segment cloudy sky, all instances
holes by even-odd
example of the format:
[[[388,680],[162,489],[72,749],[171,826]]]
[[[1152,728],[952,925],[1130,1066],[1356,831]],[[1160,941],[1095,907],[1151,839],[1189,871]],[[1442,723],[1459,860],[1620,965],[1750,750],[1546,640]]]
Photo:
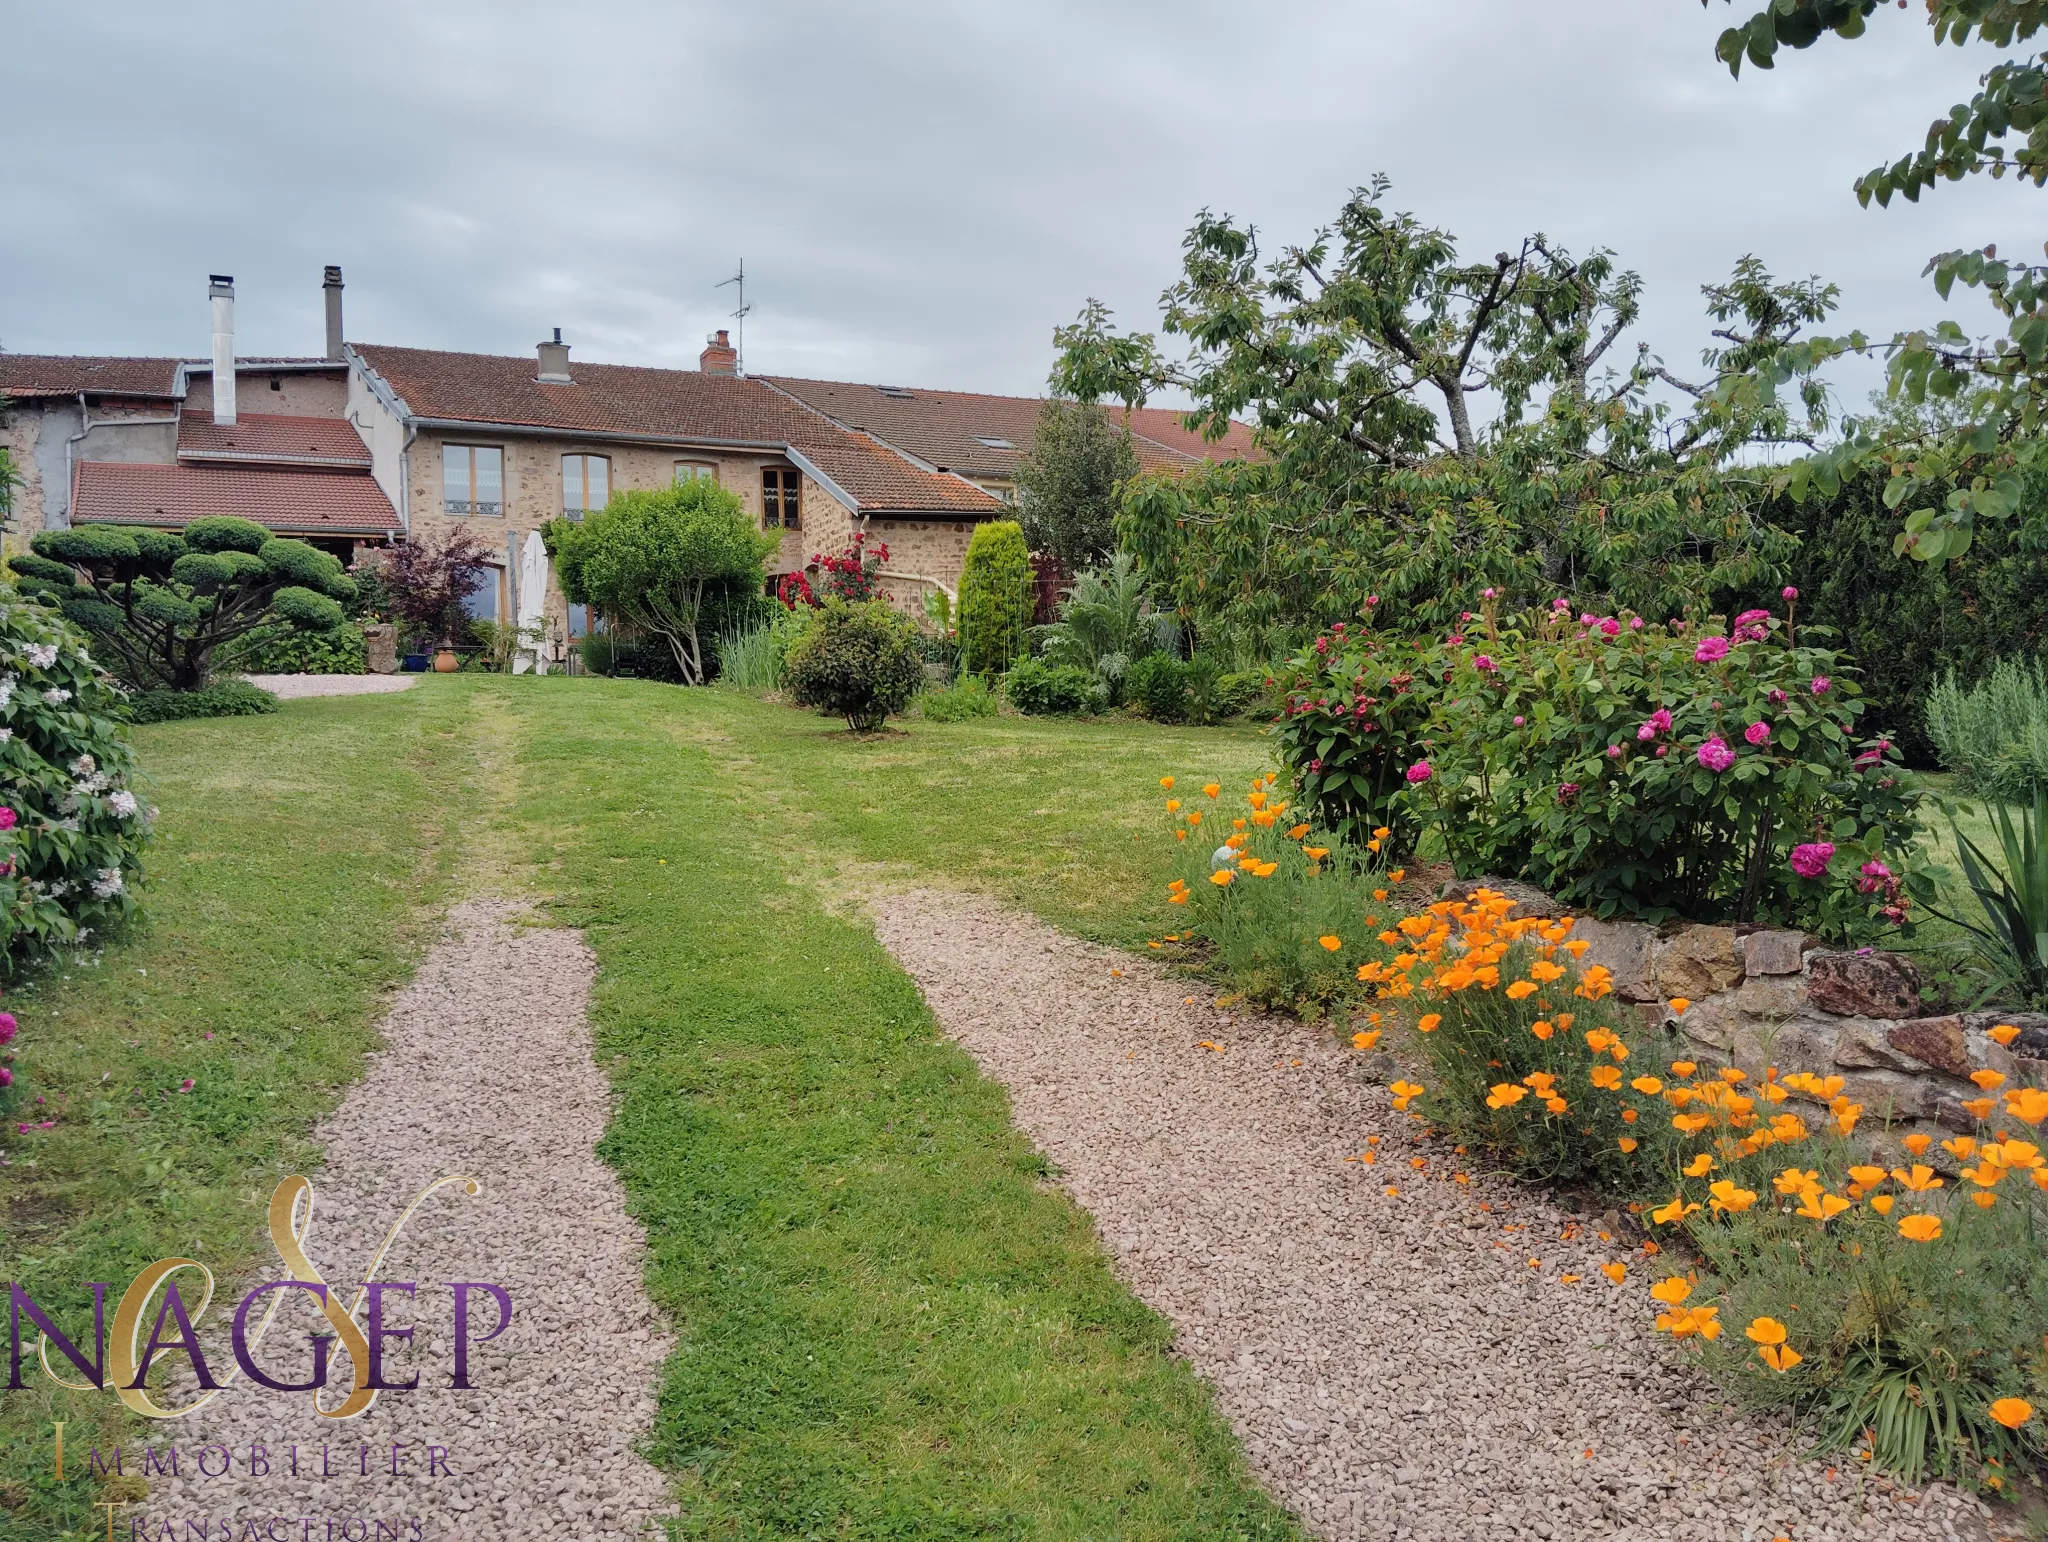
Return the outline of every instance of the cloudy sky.
[[[1052,329],[1098,295],[1128,324],[1151,325],[1189,218],[1204,205],[1256,222],[1274,243],[1304,238],[1374,171],[1396,178],[1395,199],[1485,256],[1537,228],[1575,249],[1606,244],[1648,280],[1644,336],[1675,364],[1693,362],[1704,340],[1697,288],[1752,251],[1782,273],[1823,273],[1843,286],[1845,322],[1885,331],[1940,311],[1919,270],[1933,250],[2028,235],[2040,195],[1985,183],[1882,212],[1857,208],[1852,178],[1916,143],[1930,118],[1971,92],[1984,52],[1934,48],[1921,11],[1881,11],[1864,43],[1824,45],[1736,83],[1710,55],[1718,31],[1754,7],[1684,0],[868,0],[578,0],[436,0],[164,5],[105,1],[6,8],[0,86],[12,129],[0,176],[0,347],[19,352],[205,354],[209,271],[237,277],[241,352],[318,353],[321,264],[345,266],[349,339],[513,354],[559,324],[581,359],[688,366],[734,299],[714,285],[746,259],[750,371],[1033,394],[1045,381]]]

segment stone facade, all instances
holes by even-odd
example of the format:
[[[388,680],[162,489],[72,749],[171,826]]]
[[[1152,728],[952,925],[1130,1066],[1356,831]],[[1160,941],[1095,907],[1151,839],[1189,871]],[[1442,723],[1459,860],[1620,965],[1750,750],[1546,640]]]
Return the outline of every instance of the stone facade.
[[[1923,1129],[1938,1136],[1975,1130],[1976,1121],[1962,1103],[1981,1095],[1968,1076],[1978,1069],[1994,1069],[2018,1084],[2048,1085],[2048,1017],[2013,1012],[1949,1011],[1928,991],[1910,959],[1880,950],[1834,950],[1799,932],[1730,926],[1686,925],[1666,929],[1580,917],[1572,934],[1590,943],[1581,962],[1610,969],[1616,997],[1633,1005],[1648,1027],[1670,1036],[1674,1055],[1699,1052],[1761,1077],[1765,1068],[1843,1078],[1842,1094],[1865,1107],[1859,1137]],[[1455,899],[1486,886],[1524,899],[1524,886],[1485,879],[1454,882],[1443,891]],[[1991,1041],[1989,1029],[2010,1023],[2021,1031],[2009,1048]],[[1566,913],[1546,897],[1528,891],[1530,913]],[[1682,1014],[1670,1010],[1674,997],[1689,1000]]]

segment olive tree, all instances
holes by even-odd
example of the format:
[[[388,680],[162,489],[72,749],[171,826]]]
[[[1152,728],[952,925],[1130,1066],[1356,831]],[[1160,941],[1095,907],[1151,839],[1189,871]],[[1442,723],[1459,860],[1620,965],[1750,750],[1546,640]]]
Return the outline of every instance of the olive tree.
[[[656,491],[627,491],[614,494],[607,506],[578,522],[555,520],[545,533],[565,595],[573,602],[593,606],[611,621],[660,638],[669,647],[685,684],[702,684],[705,676],[701,631],[708,606],[734,590],[757,590],[763,581],[763,562],[779,540],[756,529],[736,494],[707,480],[694,480]]]
[[[345,621],[343,604],[354,599],[355,586],[337,559],[300,540],[281,538],[249,520],[221,516],[195,519],[181,531],[114,525],[94,525],[38,533],[31,542],[32,554],[9,559],[23,593],[53,605],[90,636],[104,659],[131,687],[193,691],[207,685],[216,652],[261,626],[282,624],[306,632],[331,632]]]

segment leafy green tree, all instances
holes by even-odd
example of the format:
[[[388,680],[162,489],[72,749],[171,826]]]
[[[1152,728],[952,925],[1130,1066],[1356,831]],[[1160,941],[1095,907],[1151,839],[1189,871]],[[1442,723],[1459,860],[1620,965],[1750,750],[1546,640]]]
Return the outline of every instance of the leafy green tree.
[[[1790,544],[1753,516],[1765,474],[1744,464],[1752,445],[1810,439],[1821,400],[1726,399],[1719,376],[1779,350],[1834,306],[1834,289],[1816,280],[1781,285],[1753,258],[1706,295],[1723,343],[1707,355],[1712,377],[1693,385],[1644,348],[1619,365],[1616,351],[1638,315],[1641,281],[1604,250],[1577,257],[1540,232],[1486,261],[1464,261],[1451,235],[1387,207],[1382,177],[1351,195],[1332,227],[1266,258],[1255,229],[1203,212],[1186,236],[1182,275],[1164,298],[1163,332],[1182,343],[1171,355],[1151,334],[1119,334],[1096,302],[1060,333],[1054,387],[1076,397],[1138,401],[1167,388],[1194,400],[1193,420],[1220,435],[1233,418],[1250,417],[1267,458],[1133,479],[1124,495],[1120,531],[1173,604],[1198,626],[1235,628],[1265,637],[1377,612],[1432,627],[1474,607],[1486,587],[1529,601],[1564,594],[1668,616],[1772,571]]]
[[[1052,557],[1062,574],[1075,574],[1106,559],[1115,547],[1114,521],[1122,485],[1138,472],[1138,464],[1128,428],[1112,423],[1111,416],[1098,406],[1053,395],[1039,409],[1031,452],[1019,463],[1016,473],[1021,525],[1031,550]]]
[[[9,559],[22,592],[54,605],[85,631],[126,682],[139,689],[199,690],[207,685],[216,652],[266,624],[325,634],[341,626],[357,590],[337,559],[302,541],[280,538],[251,521],[224,516],[195,519],[180,532],[109,524],[38,533],[31,541],[32,554]]]
[[[668,646],[685,684],[702,684],[705,676],[703,633],[712,631],[712,614],[726,595],[761,586],[763,560],[776,546],[776,537],[757,531],[736,494],[701,478],[661,490],[615,492],[607,506],[578,522],[554,520],[546,533],[565,595],[573,602],[594,606],[610,620],[658,637]]]
[[[1912,405],[1939,403],[1943,411],[1915,422],[1847,419],[1838,443],[1789,467],[1780,480],[1795,497],[1832,496],[1846,478],[1875,471],[1885,474],[1884,506],[1904,516],[1894,540],[1895,551],[1935,564],[1968,552],[1979,521],[2041,517],[2040,505],[2025,497],[2029,478],[2048,458],[2043,409],[2048,406],[2048,265],[2000,258],[1996,243],[1935,254],[1925,269],[1946,301],[1957,283],[1981,290],[2003,325],[2002,335],[1974,339],[1953,319],[1877,342],[1859,332],[1802,340],[1723,386],[1725,401],[1765,402],[1790,381],[1809,382],[1825,364],[1851,351],[1886,358],[1891,395]],[[1925,0],[1924,9],[1935,44],[1977,42],[2007,54],[1983,76],[1980,92],[1933,122],[1920,147],[1859,177],[1854,190],[1864,206],[1901,196],[1912,202],[1938,183],[1976,175],[2048,183],[2048,54],[2020,48],[2048,27],[2048,0]],[[1875,0],[1772,0],[1720,36],[1716,54],[1738,78],[1745,64],[1771,70],[1780,48],[1805,49],[1828,37],[1856,40],[1885,8]]]
[[[964,671],[975,674],[1002,673],[1024,652],[1032,607],[1033,568],[1021,526],[1013,521],[992,521],[975,528],[965,556],[959,594],[959,624]]]

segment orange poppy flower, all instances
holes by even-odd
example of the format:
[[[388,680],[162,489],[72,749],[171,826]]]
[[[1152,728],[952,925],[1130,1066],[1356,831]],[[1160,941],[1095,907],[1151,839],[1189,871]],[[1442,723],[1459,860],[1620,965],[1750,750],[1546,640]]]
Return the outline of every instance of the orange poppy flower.
[[[1682,1170],[1684,1176],[1695,1178],[1706,1175],[1718,1165],[1713,1157],[1705,1153],[1699,1153]]]
[[[1433,1012],[1425,1014],[1418,1019],[1416,1026],[1419,1031],[1425,1033],[1435,1031],[1441,1023],[1441,1015]]]
[[[1210,881],[1219,888],[1227,888],[1234,880],[1235,875],[1230,869],[1223,869],[1212,873]]]
[[[1199,826],[1202,822],[1204,816],[1200,810],[1191,810],[1185,816],[1189,826]]]
[[[1882,1184],[1888,1175],[1882,1167],[1855,1165],[1846,1169],[1850,1178],[1866,1189],[1874,1188]]]
[[[1944,1186],[1944,1181],[1931,1168],[1923,1164],[1915,1164],[1910,1170],[1894,1169],[1891,1175],[1902,1187],[1914,1192],[1923,1192]]]
[[[1298,841],[1309,833],[1310,827],[1306,822],[1290,828],[1287,832],[1288,837]]]
[[[1262,791],[1256,791],[1249,795],[1247,801],[1250,807],[1257,811],[1263,809],[1267,801],[1267,795]]]
[[[1675,1198],[1667,1204],[1651,1212],[1651,1219],[1661,1224],[1675,1224],[1683,1220],[1686,1215],[1698,1210],[1700,1206],[1696,1203],[1685,1203],[1682,1195]]]
[[[1667,1005],[1674,1015],[1682,1015],[1692,1004],[1690,999],[1681,996],[1672,998]]]
[[[1901,1143],[1908,1152],[1916,1157],[1924,1155],[1932,1144],[1932,1136],[1917,1132],[1904,1136]]]
[[[1888,1215],[1894,1204],[1894,1196],[1881,1194],[1872,1196],[1868,1202],[1872,1210],[1881,1215]]]
[[[1663,1090],[1663,1081],[1653,1076],[1645,1075],[1634,1078],[1629,1084],[1635,1091],[1653,1097]]]
[[[1985,1092],[1992,1092],[1999,1088],[2007,1079],[2003,1073],[1988,1069],[1980,1069],[1970,1073],[1969,1079]]]
[[[1744,1335],[1759,1345],[1772,1346],[1784,1344],[1787,1337],[1787,1330],[1783,1324],[1767,1316],[1760,1316],[1752,1321]]]
[[[1509,985],[1504,992],[1509,999],[1519,1000],[1535,993],[1538,987],[1535,983],[1527,980],[1517,980]]]
[[[1994,1421],[2011,1430],[2016,1430],[2032,1418],[2035,1411],[2032,1405],[2024,1399],[2016,1397],[2005,1397],[1993,1402],[1987,1411]]]
[[[1996,1106],[1996,1100],[1988,1096],[1976,1099],[1962,1100],[1960,1105],[1976,1119],[1980,1121],[1989,1120]]]
[[[1899,1235],[1909,1240],[1925,1243],[1938,1239],[1942,1234],[1942,1224],[1939,1218],[1925,1214],[1913,1214],[1902,1219],[1897,1228]]]
[[[1990,1029],[1987,1036],[2001,1047],[2009,1047],[2019,1034],[2018,1028],[2011,1024],[2000,1024]]]
[[[1335,935],[1322,935],[1318,940],[1320,944],[1325,950],[1333,952],[1338,951],[1343,946],[1341,938]]]
[[[1487,1107],[1497,1110],[1503,1110],[1518,1102],[1527,1095],[1523,1087],[1510,1083],[1500,1083],[1492,1087],[1486,1100]]]
[[[1729,1180],[1724,1179],[1709,1185],[1709,1192],[1713,1209],[1730,1213],[1739,1213],[1747,1210],[1756,1202],[1756,1192],[1741,1188]]]
[[[1619,1149],[1626,1154],[1631,1153],[1638,1149],[1639,1143],[1633,1136],[1622,1136],[1618,1140]]]
[[[1375,1047],[1381,1036],[1382,1030],[1374,1029],[1355,1033],[1352,1040],[1354,1047],[1360,1050],[1370,1050]]]
[[[1670,1074],[1681,1079],[1687,1079],[1693,1076],[1698,1070],[1697,1064],[1690,1061],[1676,1061],[1670,1065]]]
[[[1172,776],[1166,776],[1159,779],[1159,784],[1162,789],[1170,790],[1174,787],[1176,779]]]
[[[1627,1274],[1627,1265],[1619,1262],[1611,1262],[1600,1265],[1600,1271],[1615,1284],[1619,1285],[1623,1283]]]
[[[1211,782],[1204,785],[1202,789],[1205,795],[1213,799],[1219,795],[1221,790],[1220,784]]]
[[[1590,1079],[1594,1087],[1609,1091],[1618,1090],[1621,1084],[1622,1074],[1619,1068],[1611,1066],[1601,1066],[1593,1069],[1590,1074]]]
[[[2048,1116],[2048,1092],[2038,1088],[2027,1087],[2007,1090],[2004,1094],[2007,1114],[2031,1126],[2038,1127]]]
[[[1540,1040],[1549,1040],[1555,1031],[1554,1025],[1546,1020],[1539,1020],[1531,1024],[1531,1032]]]

